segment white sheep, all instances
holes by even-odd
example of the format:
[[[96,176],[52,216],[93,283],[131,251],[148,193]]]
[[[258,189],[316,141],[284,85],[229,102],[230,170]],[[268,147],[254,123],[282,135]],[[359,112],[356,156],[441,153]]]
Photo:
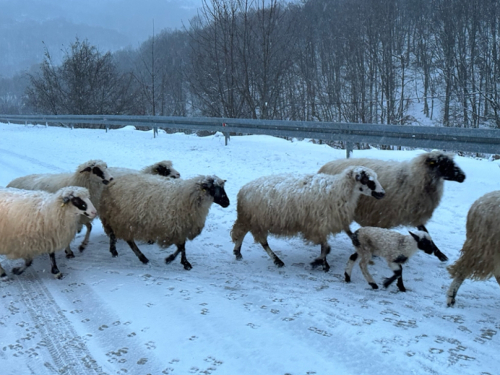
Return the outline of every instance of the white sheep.
[[[129,174],[135,174],[142,173],[146,174],[159,175],[165,177],[176,178],[180,178],[180,174],[177,170],[173,168],[173,164],[172,161],[166,160],[161,161],[145,167],[143,169],[139,170],[127,168],[115,167],[109,167],[108,170],[111,175],[115,178]]]
[[[352,240],[356,250],[349,258],[345,271],[345,281],[350,283],[352,270],[355,263],[359,256],[360,259],[359,266],[366,280],[373,289],[379,289],[367,268],[373,256],[379,256],[385,258],[389,266],[394,272],[393,276],[385,279],[383,285],[387,288],[391,283],[397,279],[397,286],[401,292],[405,292],[402,275],[402,265],[413,255],[420,249],[430,255],[437,249],[429,234],[424,231],[409,232],[409,235],[404,235],[395,231],[377,227],[362,227],[353,233]]]
[[[234,253],[237,260],[241,259],[241,248],[244,237],[250,231],[256,241],[260,244],[279,268],[285,265],[269,247],[267,240],[268,234],[289,237],[301,234],[304,239],[314,244],[321,245],[321,256],[311,263],[314,268],[322,264],[324,272],[330,270],[326,257],[331,250],[327,240],[328,235],[350,230],[349,226],[353,219],[355,208],[360,194],[371,196],[378,199],[384,197],[384,190],[378,181],[376,173],[367,167],[349,167],[337,176],[323,174],[291,175],[278,175],[259,178],[243,186],[237,195],[237,219],[233,226],[231,233],[232,239],[235,244]]]
[[[113,256],[117,256],[116,245],[117,238],[124,239],[141,261],[146,264],[148,260],[137,247],[135,240],[154,241],[164,248],[176,244],[177,251],[165,259],[166,263],[171,263],[181,252],[181,263],[187,271],[192,268],[185,255],[185,241],[193,239],[200,234],[205,224],[206,217],[213,202],[225,207],[229,206],[229,200],[224,189],[224,181],[215,176],[200,176],[185,180],[179,179],[166,179],[161,177],[144,174],[118,176],[102,193],[100,216],[105,232],[110,236],[110,251]]]
[[[108,171],[107,164],[101,160],[90,160],[77,167],[75,172],[71,173],[47,174],[33,174],[17,178],[10,182],[6,187],[10,187],[28,190],[41,190],[53,193],[66,186],[79,186],[89,189],[91,201],[99,212],[100,197],[103,189],[113,178]],[[91,219],[82,216],[80,220],[79,232],[84,224],[87,229],[84,239],[79,247],[80,252],[84,250],[88,244],[90,235],[92,228]],[[66,258],[73,258],[74,254],[69,246],[65,250]]]
[[[89,198],[89,193],[86,188],[70,186],[62,188],[55,193],[50,193],[43,191],[31,191],[12,188],[0,188],[0,253],[11,259],[24,259],[25,263],[23,267],[16,267],[11,271],[18,276],[32,263],[33,258],[41,254],[48,253],[51,260],[51,271],[57,279],[63,277],[56,265],[54,253],[67,247],[75,235],[79,225],[80,216],[83,215],[91,219],[95,217],[97,212]],[[5,279],[8,275],[0,265],[0,277]]]
[[[386,161],[364,158],[358,158],[334,160],[322,166],[318,173],[338,174],[349,165],[362,165],[373,169],[377,174],[380,182],[386,191],[386,197],[381,201],[361,197],[355,212],[354,220],[362,226],[369,226],[387,228],[391,228],[399,226],[414,226],[420,230],[427,231],[425,225],[439,204],[443,194],[444,180],[463,182],[466,174],[453,162],[453,156],[439,151],[433,151],[421,154],[409,161]],[[447,256],[436,247],[435,255],[442,261],[448,260]]]
[[[499,223],[500,213],[500,191],[494,191],[484,195],[475,201],[470,208],[467,216],[466,227],[466,239],[461,250],[459,259],[452,265],[447,268],[453,280],[447,292],[447,305],[451,306],[455,304],[455,298],[459,288],[465,279],[469,278],[473,280],[486,280],[494,275],[500,286],[500,227]]]

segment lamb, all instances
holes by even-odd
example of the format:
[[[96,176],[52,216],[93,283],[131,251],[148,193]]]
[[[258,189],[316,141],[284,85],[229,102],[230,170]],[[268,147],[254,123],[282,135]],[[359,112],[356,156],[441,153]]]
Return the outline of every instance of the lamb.
[[[108,170],[113,176],[114,178],[128,174],[135,174],[142,173],[146,174],[159,175],[165,177],[176,178],[180,178],[180,174],[177,170],[173,168],[173,162],[168,160],[164,160],[147,166],[140,170],[138,170],[127,168],[113,167],[109,167]]]
[[[402,265],[413,255],[420,249],[428,254],[432,254],[436,250],[436,246],[427,232],[421,231],[409,232],[408,236],[391,230],[375,227],[360,227],[352,236],[352,241],[356,251],[349,258],[345,271],[345,281],[350,283],[352,270],[355,263],[359,255],[360,261],[359,266],[366,280],[373,289],[379,289],[377,285],[368,271],[367,267],[373,255],[384,257],[394,273],[391,277],[385,279],[383,283],[385,289],[397,279],[397,287],[401,292],[405,292],[402,275]]]
[[[369,226],[387,228],[391,228],[399,226],[416,226],[418,230],[427,231],[425,225],[439,204],[443,194],[444,180],[463,182],[466,174],[453,162],[453,156],[439,151],[433,151],[420,154],[411,160],[402,162],[394,161],[386,161],[364,158],[336,160],[330,162],[321,167],[318,173],[338,174],[349,165],[362,165],[373,169],[378,175],[380,183],[384,186],[387,194],[385,199],[381,201],[361,197],[355,212],[354,220],[362,226]],[[449,258],[436,247],[434,254],[443,262]],[[349,230],[348,234],[353,235]]]
[[[91,200],[99,212],[100,198],[103,189],[113,178],[107,169],[107,164],[101,160],[90,160],[77,167],[75,173],[45,174],[33,174],[17,178],[10,182],[7,186],[8,187],[30,190],[41,190],[53,193],[66,186],[78,186],[87,188],[90,193]],[[79,247],[80,253],[84,250],[88,244],[90,235],[92,229],[91,220],[87,217],[81,216],[80,221],[79,232],[84,224],[87,229],[84,239]],[[69,244],[65,251],[67,258],[75,258]]]
[[[321,265],[326,273],[330,267],[326,258],[331,249],[327,240],[328,234],[337,234],[343,230],[348,231],[358,199],[361,194],[374,197],[378,199],[384,197],[385,193],[377,178],[377,174],[369,168],[357,166],[350,166],[337,176],[323,174],[289,175],[278,175],[259,178],[243,186],[237,195],[237,217],[231,232],[232,240],[235,244],[234,251],[237,260],[242,259],[241,248],[244,237],[250,231],[255,239],[264,249],[278,267],[285,265],[269,247],[267,240],[269,233],[278,236],[290,237],[299,234],[307,241],[321,246],[321,255],[310,264],[314,267]]]
[[[63,277],[57,267],[54,253],[67,247],[75,235],[79,225],[79,219],[81,215],[92,219],[98,213],[89,198],[89,193],[86,188],[70,186],[61,189],[54,193],[50,193],[43,191],[31,191],[12,188],[0,188],[0,253],[11,259],[24,259],[24,266],[13,268],[12,272],[17,275],[22,274],[24,270],[32,264],[33,258],[41,254],[48,253],[51,261],[51,271],[58,280]],[[4,269],[0,265],[0,278],[6,279],[7,275]]]
[[[487,193],[475,201],[470,208],[467,216],[466,227],[466,239],[461,250],[459,259],[452,265],[447,268],[453,280],[447,292],[447,303],[448,307],[455,305],[455,298],[459,288],[465,279],[469,278],[473,280],[486,280],[494,275],[500,286],[500,228],[499,224],[500,210],[500,190]]]
[[[225,181],[215,176],[199,176],[185,180],[179,179],[166,179],[161,177],[144,174],[119,176],[103,192],[101,201],[100,216],[105,232],[110,238],[110,251],[113,256],[117,257],[116,244],[118,238],[124,239],[144,265],[149,261],[142,253],[136,245],[135,240],[154,241],[164,248],[176,244],[177,250],[165,259],[165,263],[171,263],[181,252],[181,263],[187,271],[192,268],[185,255],[185,240],[192,240],[200,234],[205,224],[206,217],[213,202],[218,204],[224,208],[230,204],[224,188]]]

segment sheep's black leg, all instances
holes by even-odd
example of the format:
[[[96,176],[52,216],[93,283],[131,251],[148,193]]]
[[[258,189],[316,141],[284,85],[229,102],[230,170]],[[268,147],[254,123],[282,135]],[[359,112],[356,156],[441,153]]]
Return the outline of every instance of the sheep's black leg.
[[[133,240],[129,240],[131,241],[126,241],[132,250],[136,255],[142,263],[146,264],[149,262],[148,258],[144,256],[144,255],[137,246]]]
[[[191,265],[187,260],[187,259],[185,251],[185,243],[182,244],[178,245],[177,245],[179,250],[181,250],[181,263],[184,267],[185,270],[189,270],[193,268],[192,267]]]
[[[5,271],[1,266],[0,264],[0,279],[5,280],[7,279],[7,275]]]
[[[80,243],[79,250],[80,252],[84,251],[89,242],[90,235],[92,228],[92,227],[91,223],[87,223],[83,224],[85,225],[87,229],[84,239],[81,244]]]
[[[167,264],[173,262],[171,261],[175,260],[178,254],[181,253],[181,262],[180,262],[184,267],[185,270],[189,270],[193,268],[192,267],[191,265],[187,260],[187,258],[185,254],[185,243],[181,243],[183,244],[177,244],[177,250],[166,258],[165,261]]]
[[[350,256],[350,257],[346,266],[345,273],[344,272],[345,278],[345,282],[350,282],[351,280],[351,275],[353,267],[358,257],[358,253],[356,252]]]
[[[261,245],[274,262],[274,264],[278,267],[282,267],[284,266],[284,262],[271,250],[267,242],[268,241],[264,241],[260,242]]]
[[[448,257],[437,248],[437,246],[436,245],[436,250],[434,251],[434,255],[441,261],[443,262],[448,260]],[[424,225],[421,225],[417,226],[417,229],[429,233],[427,229]]]
[[[401,292],[406,292],[406,289],[403,283],[402,273],[401,275],[397,280],[397,284],[398,288]],[[402,270],[400,271],[402,272]]]
[[[172,261],[176,259],[177,255],[182,251],[178,247],[176,251],[164,259],[167,264],[172,262]]]
[[[113,257],[117,257],[118,255],[116,248],[117,239],[113,231],[110,231],[110,236],[109,234],[110,240],[110,251]]]
[[[27,268],[32,265],[32,259],[27,258],[29,259],[24,259],[25,263],[23,267],[16,267],[12,269],[12,273],[16,274],[17,275],[21,275],[25,270]]]
[[[447,306],[450,307],[454,305],[455,303],[455,298],[458,291],[458,290],[465,279],[465,277],[463,276],[456,276],[450,286],[447,292]],[[497,280],[498,282],[498,277]],[[500,280],[499,283],[500,285]]]
[[[328,272],[330,268],[330,267],[326,259],[327,255],[331,252],[331,247],[326,243],[322,243],[321,246],[321,253],[320,257],[316,258],[311,264],[312,267],[315,268],[321,265],[323,266],[323,271]]]
[[[241,250],[242,244],[245,237],[248,232],[248,230],[242,228],[242,227],[237,220],[231,232],[231,237],[235,245],[233,252],[237,261],[242,259]]]
[[[55,254],[54,253],[50,253],[49,255],[51,263],[51,272],[54,276],[55,278],[60,279],[64,276],[63,275],[59,270],[56,264]]]
[[[397,267],[399,268],[392,271],[395,273],[390,278],[386,278],[383,283],[383,286],[386,288],[394,282],[395,280],[400,278],[402,274],[402,266],[398,264]]]

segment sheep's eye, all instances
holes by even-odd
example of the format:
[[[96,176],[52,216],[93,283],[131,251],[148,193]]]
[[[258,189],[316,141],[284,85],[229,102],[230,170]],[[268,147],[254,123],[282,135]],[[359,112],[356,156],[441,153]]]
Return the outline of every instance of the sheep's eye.
[[[83,211],[84,211],[87,209],[87,205],[85,201],[78,197],[73,197],[71,200],[72,204],[79,209]]]
[[[98,167],[94,167],[92,170],[93,173],[99,177],[103,179],[104,179],[104,174],[102,170]]]

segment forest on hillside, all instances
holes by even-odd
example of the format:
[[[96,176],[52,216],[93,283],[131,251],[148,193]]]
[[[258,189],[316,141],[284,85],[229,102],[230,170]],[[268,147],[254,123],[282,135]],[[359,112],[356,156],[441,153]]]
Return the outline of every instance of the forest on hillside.
[[[417,107],[434,125],[472,128],[485,127],[500,128],[500,61],[499,56],[500,2],[493,0],[304,0],[298,3],[284,3],[278,0],[205,0],[199,14],[182,30],[161,30],[136,49],[125,49],[113,53],[99,50],[90,39],[77,39],[67,48],[61,65],[53,64],[49,45],[39,66],[10,78],[0,79],[0,113],[91,114],[118,114],[180,116],[196,116],[415,125],[419,123],[411,109]]]

